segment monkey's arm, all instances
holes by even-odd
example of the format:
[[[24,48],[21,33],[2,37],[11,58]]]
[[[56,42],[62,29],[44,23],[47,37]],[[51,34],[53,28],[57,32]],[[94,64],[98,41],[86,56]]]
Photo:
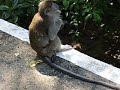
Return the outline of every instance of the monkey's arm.
[[[57,20],[57,21],[50,25],[52,26],[49,27],[48,34],[50,40],[54,40],[56,38],[58,31],[59,33],[60,28],[63,23],[64,22],[60,19]]]

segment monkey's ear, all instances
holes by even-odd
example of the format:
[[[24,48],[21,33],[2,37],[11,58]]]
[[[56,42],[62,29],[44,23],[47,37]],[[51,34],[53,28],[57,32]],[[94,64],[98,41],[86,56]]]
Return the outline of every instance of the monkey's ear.
[[[48,9],[45,9],[44,14],[47,15],[49,14],[50,10],[50,8],[46,8]]]

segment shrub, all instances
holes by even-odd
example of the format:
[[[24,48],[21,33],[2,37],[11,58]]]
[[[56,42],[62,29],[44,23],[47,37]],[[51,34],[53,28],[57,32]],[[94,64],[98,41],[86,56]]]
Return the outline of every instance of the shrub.
[[[103,28],[104,30],[108,31],[113,29],[112,26],[112,25],[114,26],[115,23],[118,23],[120,19],[120,6],[119,8],[120,3],[114,0],[55,0],[59,5],[62,12],[63,18],[65,20],[69,23],[69,27],[71,27],[72,28],[68,28],[69,33],[76,39],[79,39],[80,35],[84,34],[80,32],[84,31],[82,30],[87,30],[91,27]],[[8,21],[21,26],[25,28],[27,28],[30,23],[31,20],[33,16],[37,11],[38,10],[37,7],[39,0],[6,0],[4,1],[0,1],[1,5],[0,6],[0,18],[4,19]],[[113,23],[111,22],[114,22],[114,24]]]
[[[68,21],[70,24],[71,29],[70,31],[73,37],[77,38],[78,40],[80,36],[81,35],[84,33],[80,33],[83,31],[84,32],[92,27],[93,30],[95,27],[96,31],[99,27],[99,29],[103,29],[107,31],[109,31],[113,29],[115,23],[118,23],[120,19],[120,6],[119,8],[120,3],[118,1],[112,0],[56,0],[56,1],[60,6],[61,4],[61,11],[62,9],[64,19]],[[110,23],[112,22],[114,21],[114,23]]]
[[[4,19],[8,21],[21,26],[27,28],[29,23],[30,23],[31,20],[37,9],[37,5],[39,0],[4,0],[6,1],[1,1],[0,4],[1,2],[0,9],[0,18]]]

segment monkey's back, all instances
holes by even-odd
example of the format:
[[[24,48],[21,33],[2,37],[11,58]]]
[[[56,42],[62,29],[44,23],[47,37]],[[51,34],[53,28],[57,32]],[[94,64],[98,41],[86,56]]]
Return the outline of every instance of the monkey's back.
[[[47,29],[44,25],[44,21],[39,14],[40,13],[36,13],[33,18],[31,23],[29,27],[29,34],[30,44],[33,49],[38,53],[44,55],[42,53],[42,49],[47,45],[49,44],[49,39],[47,34],[46,33],[46,29]]]

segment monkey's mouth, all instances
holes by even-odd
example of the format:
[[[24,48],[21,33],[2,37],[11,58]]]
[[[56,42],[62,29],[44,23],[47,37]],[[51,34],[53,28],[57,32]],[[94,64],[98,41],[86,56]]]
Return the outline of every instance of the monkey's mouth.
[[[61,14],[61,11],[60,10],[56,10],[57,15],[58,14]]]

